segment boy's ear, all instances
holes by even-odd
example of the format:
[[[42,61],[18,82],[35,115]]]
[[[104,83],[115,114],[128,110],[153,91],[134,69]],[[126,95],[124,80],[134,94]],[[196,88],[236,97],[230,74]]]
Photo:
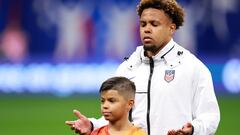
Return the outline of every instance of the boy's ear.
[[[128,103],[129,108],[131,109],[134,105],[134,100],[132,99],[130,99]]]

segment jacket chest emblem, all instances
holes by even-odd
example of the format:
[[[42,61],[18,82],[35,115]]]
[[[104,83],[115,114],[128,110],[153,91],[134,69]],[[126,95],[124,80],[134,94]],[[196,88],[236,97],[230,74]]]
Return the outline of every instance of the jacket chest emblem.
[[[170,82],[173,80],[174,80],[175,72],[175,70],[165,70],[165,73],[164,80],[169,83]]]

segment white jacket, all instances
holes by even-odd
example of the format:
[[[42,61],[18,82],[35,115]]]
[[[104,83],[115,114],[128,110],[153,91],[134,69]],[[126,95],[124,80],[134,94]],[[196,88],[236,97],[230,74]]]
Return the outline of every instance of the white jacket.
[[[153,70],[152,77],[150,77],[150,62],[149,58],[144,56],[144,51],[142,46],[138,47],[128,60],[124,61],[119,67],[117,71],[117,76],[125,76],[134,82],[136,86],[135,106],[133,109],[132,115],[133,123],[143,128],[151,134],[149,135],[166,135],[169,130],[174,129],[179,129],[188,122],[191,122],[194,127],[194,135],[211,135],[215,133],[220,119],[220,113],[213,86],[211,75],[206,66],[187,50],[180,46],[172,40],[153,58],[154,65]],[[98,122],[93,122],[95,126]],[[148,116],[149,122],[147,119]]]

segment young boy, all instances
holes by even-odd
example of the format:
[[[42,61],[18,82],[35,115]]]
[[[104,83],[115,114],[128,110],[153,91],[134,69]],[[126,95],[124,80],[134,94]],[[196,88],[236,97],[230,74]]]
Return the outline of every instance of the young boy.
[[[128,79],[124,77],[114,77],[105,81],[100,88],[101,102],[101,111],[104,117],[107,121],[109,121],[108,125],[99,128],[95,130],[90,134],[93,135],[146,135],[146,133],[141,129],[133,125],[129,120],[129,112],[133,106],[134,105],[135,91],[135,86],[133,82],[132,82]]]

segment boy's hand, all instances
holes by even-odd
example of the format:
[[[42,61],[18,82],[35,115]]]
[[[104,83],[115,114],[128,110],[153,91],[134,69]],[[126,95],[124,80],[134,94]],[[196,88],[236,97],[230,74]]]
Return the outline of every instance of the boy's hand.
[[[83,115],[77,110],[74,110],[73,112],[78,119],[74,121],[66,121],[65,123],[70,126],[72,130],[75,130],[75,132],[80,134],[83,135],[90,135],[91,133],[91,127],[92,129],[91,125],[92,126],[90,121]]]

